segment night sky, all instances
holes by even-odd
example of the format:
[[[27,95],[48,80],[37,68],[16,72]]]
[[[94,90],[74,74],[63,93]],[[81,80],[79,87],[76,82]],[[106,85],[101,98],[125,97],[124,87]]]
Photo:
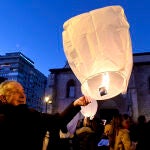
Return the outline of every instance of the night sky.
[[[0,55],[10,52],[15,52],[19,51],[32,60],[33,60],[37,69],[47,76],[49,73],[48,69],[57,68],[61,68],[65,66],[66,58],[63,49],[62,40],[62,36],[63,26],[64,22],[73,17],[80,14],[99,8],[112,5],[119,5],[123,7],[128,21],[130,25],[130,31],[132,43],[132,47],[133,53],[142,52],[150,52],[150,1],[148,0],[91,0],[0,0]]]

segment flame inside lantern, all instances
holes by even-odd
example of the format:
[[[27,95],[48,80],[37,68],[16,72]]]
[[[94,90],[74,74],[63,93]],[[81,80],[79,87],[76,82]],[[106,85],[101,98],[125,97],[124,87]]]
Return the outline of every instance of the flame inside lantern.
[[[122,75],[117,72],[104,72],[106,73],[101,73],[87,79],[82,83],[81,88],[83,94],[86,95],[87,95],[96,100],[110,99],[108,98],[113,97],[119,94],[124,86],[125,85],[124,80],[124,79],[123,75]]]
[[[107,72],[103,74],[102,83],[99,88],[99,94],[102,96],[106,95],[109,87],[109,76]]]

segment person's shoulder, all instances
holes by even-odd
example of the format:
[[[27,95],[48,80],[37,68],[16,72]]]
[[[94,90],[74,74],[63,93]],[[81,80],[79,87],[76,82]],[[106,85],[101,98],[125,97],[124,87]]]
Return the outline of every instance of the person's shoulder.
[[[3,122],[7,117],[8,116],[12,114],[13,110],[14,107],[12,105],[6,104],[1,104],[0,107],[0,122]]]
[[[3,114],[1,113],[6,113],[12,110],[13,110],[14,106],[13,106],[9,104],[1,104],[0,107],[0,113]]]
[[[129,132],[131,132],[127,129],[119,129],[119,134],[117,135],[122,136],[129,135]]]
[[[34,113],[35,112],[39,113],[38,112],[36,109],[32,108],[28,108],[29,111]]]
[[[4,121],[6,117],[5,118],[5,114],[1,114],[0,112],[0,123]]]
[[[21,112],[19,113],[21,114],[29,115],[32,114],[40,114],[40,112],[33,108],[27,107],[29,106],[25,104],[21,104],[17,106],[16,105],[16,109],[15,107],[17,113]]]

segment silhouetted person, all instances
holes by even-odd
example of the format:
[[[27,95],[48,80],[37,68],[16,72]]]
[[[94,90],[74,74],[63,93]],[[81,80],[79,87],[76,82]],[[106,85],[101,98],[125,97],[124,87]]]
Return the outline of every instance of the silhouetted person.
[[[144,115],[140,115],[138,118],[138,120],[136,128],[136,133],[137,143],[136,150],[147,150],[147,148],[150,143],[148,143],[149,136],[148,135],[148,127],[146,121],[146,119]]]

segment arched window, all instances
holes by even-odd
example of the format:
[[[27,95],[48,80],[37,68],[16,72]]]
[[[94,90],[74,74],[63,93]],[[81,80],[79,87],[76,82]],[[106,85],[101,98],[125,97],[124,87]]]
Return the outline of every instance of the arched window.
[[[70,80],[67,82],[66,93],[66,97],[69,98],[74,98],[75,96],[75,81],[74,80]]]

